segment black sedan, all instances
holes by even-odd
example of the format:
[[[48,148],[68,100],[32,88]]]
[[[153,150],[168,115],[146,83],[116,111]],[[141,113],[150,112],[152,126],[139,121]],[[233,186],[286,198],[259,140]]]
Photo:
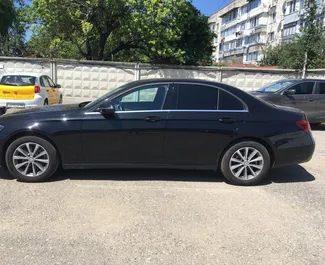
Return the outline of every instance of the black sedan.
[[[302,80],[282,80],[275,82],[252,93],[252,94],[269,102],[280,105],[298,108],[304,111],[306,114],[310,123],[317,124],[325,122],[325,80],[306,79]]]
[[[156,79],[132,82],[106,94],[95,101],[72,105],[58,105],[26,110],[11,114],[2,115],[0,119],[0,135],[1,165],[7,168],[13,176],[23,181],[32,182],[44,181],[54,174],[60,165],[64,169],[89,168],[169,168],[215,170],[220,169],[222,173],[230,182],[240,185],[252,185],[261,181],[272,167],[301,163],[311,160],[315,146],[307,118],[303,112],[292,108],[276,107],[237,88],[220,83],[187,79]]]

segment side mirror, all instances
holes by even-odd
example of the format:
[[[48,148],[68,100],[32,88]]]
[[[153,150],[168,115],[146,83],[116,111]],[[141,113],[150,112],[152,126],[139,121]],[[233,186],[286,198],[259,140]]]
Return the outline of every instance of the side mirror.
[[[0,107],[0,115],[4,115],[6,113],[7,109],[5,106],[1,106],[3,107]]]
[[[61,85],[57,84],[56,83],[55,88],[61,88]]]
[[[115,109],[113,105],[109,103],[110,104],[106,104],[106,105],[99,108],[100,113],[105,116],[106,115],[113,115],[115,113]]]
[[[290,89],[286,90],[284,94],[287,95],[291,95],[296,94],[296,90],[294,89]]]

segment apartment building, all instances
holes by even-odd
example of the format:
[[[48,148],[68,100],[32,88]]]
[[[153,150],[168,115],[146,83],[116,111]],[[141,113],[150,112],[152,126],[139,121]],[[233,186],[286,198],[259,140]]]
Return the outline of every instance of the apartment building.
[[[235,0],[214,14],[209,19],[211,30],[215,32],[217,36],[214,41],[215,49],[213,57],[216,62],[232,62],[239,63],[254,64],[261,60],[266,47],[276,45],[283,41],[290,40],[301,31],[304,21],[305,12],[304,11],[304,0]],[[319,14],[319,19],[324,20],[325,4],[325,0],[318,0]]]

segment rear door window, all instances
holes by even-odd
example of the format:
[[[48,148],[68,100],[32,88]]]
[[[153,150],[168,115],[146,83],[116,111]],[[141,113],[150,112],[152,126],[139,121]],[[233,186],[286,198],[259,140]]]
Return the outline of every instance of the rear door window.
[[[177,109],[182,110],[217,110],[217,106],[219,89],[212,87],[203,85],[195,84],[179,84],[178,94],[177,99]]]
[[[36,77],[25,75],[27,76],[21,75],[6,75],[2,77],[0,83],[4,85],[23,86],[33,86],[35,85]]]
[[[320,82],[319,85],[319,94],[323,94],[324,96],[325,92],[325,82]]]
[[[231,94],[225,91],[221,90],[219,92],[219,99],[218,110],[227,110],[232,111],[241,110],[245,110],[246,108],[242,102],[237,98]]]

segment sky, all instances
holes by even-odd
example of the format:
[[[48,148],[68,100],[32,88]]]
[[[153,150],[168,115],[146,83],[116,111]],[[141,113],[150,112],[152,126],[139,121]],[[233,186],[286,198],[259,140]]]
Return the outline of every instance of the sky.
[[[192,0],[193,5],[197,7],[204,15],[211,15],[220,9],[231,2],[231,0]]]

